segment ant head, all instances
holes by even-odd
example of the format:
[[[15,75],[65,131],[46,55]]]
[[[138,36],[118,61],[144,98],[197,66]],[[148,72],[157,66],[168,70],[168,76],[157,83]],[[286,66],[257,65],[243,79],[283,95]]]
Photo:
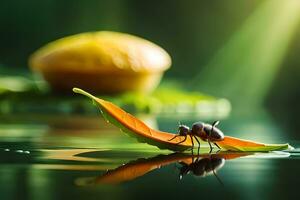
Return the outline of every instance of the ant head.
[[[179,135],[187,135],[189,131],[190,130],[188,126],[184,125],[182,125],[180,124],[178,128]]]
[[[198,133],[199,135],[202,131],[203,132],[204,127],[204,123],[202,122],[195,122],[192,126],[192,132],[194,133]]]

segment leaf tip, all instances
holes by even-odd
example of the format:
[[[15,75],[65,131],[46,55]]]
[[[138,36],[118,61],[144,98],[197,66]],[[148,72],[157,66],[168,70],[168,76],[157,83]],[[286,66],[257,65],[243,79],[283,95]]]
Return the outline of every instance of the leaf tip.
[[[292,146],[288,144],[287,145],[287,150],[293,150],[296,149]]]
[[[94,100],[96,99],[96,97],[89,93],[79,88],[74,87],[72,90],[75,94],[76,93],[81,94],[90,98]]]
[[[85,91],[82,90],[82,89],[74,87],[72,90],[74,93],[80,93],[81,94],[85,92]]]

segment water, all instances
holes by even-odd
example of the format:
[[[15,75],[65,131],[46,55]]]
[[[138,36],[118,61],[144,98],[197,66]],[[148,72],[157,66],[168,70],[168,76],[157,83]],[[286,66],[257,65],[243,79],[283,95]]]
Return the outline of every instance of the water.
[[[244,153],[222,153],[210,155],[203,153],[198,156],[189,154],[175,154],[171,151],[161,150],[146,144],[137,143],[135,139],[130,138],[111,125],[107,123],[99,117],[81,117],[71,116],[62,118],[58,116],[45,119],[37,117],[33,119],[25,118],[17,123],[7,123],[0,125],[0,189],[1,199],[147,199],[205,199],[281,199],[300,198],[297,189],[300,182],[299,177],[300,149],[288,152],[258,153],[254,154]],[[230,135],[267,142],[291,142],[295,147],[299,146],[299,141],[286,138],[284,131],[264,115],[242,120],[238,118],[232,118],[222,121],[220,128]],[[167,131],[175,131],[178,118],[155,118],[147,116],[141,118],[151,124]],[[181,119],[182,123],[191,124],[192,119]]]

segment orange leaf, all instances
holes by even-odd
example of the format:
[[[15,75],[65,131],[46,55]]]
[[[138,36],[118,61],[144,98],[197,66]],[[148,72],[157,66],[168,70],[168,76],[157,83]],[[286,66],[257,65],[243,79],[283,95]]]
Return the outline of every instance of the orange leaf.
[[[186,141],[179,144],[178,143],[184,140],[184,136],[179,136],[174,139],[169,141],[172,137],[173,139],[174,134],[153,129],[149,127],[143,122],[120,108],[112,103],[96,97],[82,90],[77,88],[73,88],[74,92],[82,94],[90,98],[96,102],[105,118],[126,133],[138,139],[139,141],[154,145],[162,149],[168,149],[176,151],[183,151],[192,148],[192,141],[190,137],[187,137]],[[281,150],[288,149],[290,146],[287,144],[266,144],[225,136],[224,140],[220,142],[217,142],[219,146],[227,150],[238,151],[266,151]]]

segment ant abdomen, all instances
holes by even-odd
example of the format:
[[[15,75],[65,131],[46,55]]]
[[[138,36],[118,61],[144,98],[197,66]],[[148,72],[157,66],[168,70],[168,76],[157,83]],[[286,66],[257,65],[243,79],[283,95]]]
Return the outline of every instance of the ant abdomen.
[[[222,131],[216,127],[210,124],[208,124],[201,122],[197,122],[192,125],[192,131],[191,129],[192,134],[193,134],[199,137],[203,140],[205,141],[209,140],[213,142],[216,141],[220,141],[224,139],[224,135]]]
[[[224,139],[224,135],[222,131],[219,129],[215,127],[212,129],[211,125],[209,123],[208,125],[204,127],[204,132],[208,135],[210,136],[210,141],[214,142],[215,141],[222,141]]]

